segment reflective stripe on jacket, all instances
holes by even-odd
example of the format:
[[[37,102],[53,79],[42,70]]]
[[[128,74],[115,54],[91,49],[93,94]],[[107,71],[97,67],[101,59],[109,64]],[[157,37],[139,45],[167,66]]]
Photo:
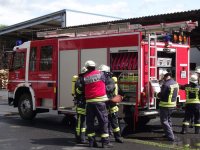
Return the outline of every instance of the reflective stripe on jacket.
[[[161,98],[159,105],[161,107],[165,107],[169,108],[176,107],[176,102],[178,94],[179,86],[173,79],[171,79],[167,80],[162,86],[161,89],[160,100]]]
[[[103,95],[105,96],[97,97],[96,97],[92,99],[86,99],[87,104],[89,102],[99,102],[108,101],[108,99],[107,95]]]
[[[114,81],[115,85],[114,95],[118,95],[118,89],[117,78],[116,77],[112,77],[113,81]]]
[[[77,102],[81,102],[79,101],[84,102],[85,100],[84,87],[82,82],[80,82],[84,79],[82,78],[84,77],[80,76],[79,77],[75,84],[75,95]]]
[[[185,88],[186,94],[186,104],[195,104],[196,102],[196,104],[200,103],[199,96],[199,88],[197,87],[187,87]]]

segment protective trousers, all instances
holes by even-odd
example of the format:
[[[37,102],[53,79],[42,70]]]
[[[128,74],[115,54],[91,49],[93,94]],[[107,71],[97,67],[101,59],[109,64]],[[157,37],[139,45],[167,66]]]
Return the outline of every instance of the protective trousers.
[[[199,134],[200,132],[200,104],[186,104],[185,112],[185,116],[183,122],[182,130],[181,132],[182,134],[187,133],[188,128],[190,124],[191,117],[194,116],[194,122],[193,126],[195,127],[195,134]]]
[[[86,108],[86,118],[87,132],[89,143],[96,142],[95,139],[95,126],[94,128],[95,116],[98,120],[99,126],[100,128],[102,143],[109,143],[109,141],[108,136],[109,138],[108,129],[108,113],[107,111],[105,102],[88,102]]]
[[[172,128],[171,114],[172,114],[173,109],[171,108],[160,107],[160,119],[162,126],[164,130],[165,135],[168,139],[168,140],[172,141],[174,140],[174,136]]]
[[[77,109],[76,107],[77,115],[76,130],[76,138],[78,143],[84,143],[85,141],[86,124],[86,104],[84,103],[80,104],[77,104]]]
[[[113,101],[109,101],[106,103],[109,114],[108,115],[108,119],[109,123],[113,130],[114,136],[116,138],[117,138],[121,137],[119,124],[118,119],[118,113],[119,109],[116,103],[112,102]]]

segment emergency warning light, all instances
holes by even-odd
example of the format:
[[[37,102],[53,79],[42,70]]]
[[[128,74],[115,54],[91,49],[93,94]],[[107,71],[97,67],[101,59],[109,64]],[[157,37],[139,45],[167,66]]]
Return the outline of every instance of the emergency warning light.
[[[166,34],[164,37],[165,42],[170,42],[172,38],[169,34]]]
[[[178,40],[181,44],[183,40],[182,35],[180,35],[178,36]]]
[[[22,40],[17,40],[16,42],[16,46],[18,46],[22,44]]]
[[[172,41],[173,43],[186,44],[188,40],[188,38],[187,33],[182,31],[177,31],[179,32],[173,32],[172,35]]]
[[[172,36],[172,35],[167,33],[164,35],[159,35],[157,39],[160,41],[162,41],[166,43],[171,42],[172,42],[173,37]]]
[[[174,43],[177,43],[178,41],[178,35],[175,33],[173,33],[172,38]]]
[[[185,35],[183,35],[183,43],[187,43],[187,36]]]
[[[165,35],[161,35],[157,36],[157,40],[160,41],[165,42],[165,47],[167,47],[171,45],[172,43],[183,44],[187,44],[188,40],[188,36],[187,32],[179,31],[173,31],[172,34],[166,33]]]

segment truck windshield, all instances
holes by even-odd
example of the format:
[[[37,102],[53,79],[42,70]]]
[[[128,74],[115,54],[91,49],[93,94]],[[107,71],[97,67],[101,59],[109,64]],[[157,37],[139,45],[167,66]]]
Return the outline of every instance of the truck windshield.
[[[23,52],[17,52],[13,53],[13,58],[12,63],[13,61],[11,68],[9,69],[16,70],[17,70],[21,68],[24,68],[25,58],[25,53]]]

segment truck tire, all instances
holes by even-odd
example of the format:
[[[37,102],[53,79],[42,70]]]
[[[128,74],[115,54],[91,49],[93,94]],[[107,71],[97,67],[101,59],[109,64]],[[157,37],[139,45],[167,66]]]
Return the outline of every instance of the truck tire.
[[[20,97],[18,105],[18,110],[20,115],[22,119],[27,120],[32,120],[36,115],[36,111],[33,110],[32,98],[31,98],[30,94],[24,94]]]

